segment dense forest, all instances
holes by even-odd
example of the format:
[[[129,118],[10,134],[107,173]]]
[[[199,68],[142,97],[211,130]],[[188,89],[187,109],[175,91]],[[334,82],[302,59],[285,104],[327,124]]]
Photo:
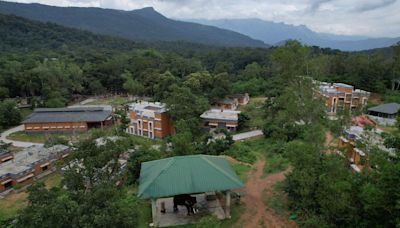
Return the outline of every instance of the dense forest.
[[[398,189],[400,175],[398,159],[390,158],[377,150],[371,162],[380,170],[358,174],[350,172],[344,161],[336,156],[323,153],[324,134],[327,129],[337,133],[346,125],[339,121],[332,123],[326,119],[322,102],[313,98],[312,87],[307,78],[329,81],[349,83],[358,88],[398,99],[398,94],[391,91],[391,80],[400,77],[400,45],[393,47],[393,55],[387,56],[376,53],[350,53],[304,46],[295,41],[289,41],[284,46],[267,49],[259,48],[221,48],[180,42],[168,43],[134,43],[121,39],[102,36],[54,25],[31,21],[13,16],[0,16],[0,39],[0,123],[4,128],[17,123],[19,117],[14,107],[13,98],[28,98],[34,107],[63,107],[77,96],[113,93],[120,93],[150,97],[154,100],[166,102],[175,123],[177,134],[166,140],[172,144],[168,155],[143,146],[129,158],[128,166],[129,180],[134,183],[138,175],[141,162],[168,156],[202,153],[218,155],[225,153],[232,144],[230,136],[210,143],[210,135],[204,134],[198,128],[198,116],[209,107],[210,102],[232,93],[249,93],[253,96],[275,97],[266,101],[262,109],[265,121],[264,132],[275,152],[290,160],[293,168],[287,176],[284,186],[289,198],[291,209],[299,215],[299,224],[308,227],[374,227],[378,226],[393,227],[399,224]],[[73,158],[84,163],[86,171],[77,173],[74,167],[64,174],[63,186],[48,190],[41,184],[30,187],[29,204],[14,222],[16,227],[63,227],[67,224],[78,227],[89,227],[95,225],[105,227],[134,227],[138,221],[140,211],[136,208],[142,203],[135,196],[126,194],[115,186],[114,178],[119,177],[118,156],[128,148],[136,148],[133,142],[112,142],[99,149],[91,140],[103,135],[97,132],[91,138],[78,143]],[[400,135],[398,130],[388,138],[387,145],[397,151],[400,149]],[[237,150],[227,154],[239,159],[248,152]],[[106,173],[107,169],[98,168],[112,164],[114,173]],[[124,126],[122,126],[115,134],[123,135]],[[17,117],[11,122],[6,120],[8,116]],[[89,179],[90,188],[86,187]]]

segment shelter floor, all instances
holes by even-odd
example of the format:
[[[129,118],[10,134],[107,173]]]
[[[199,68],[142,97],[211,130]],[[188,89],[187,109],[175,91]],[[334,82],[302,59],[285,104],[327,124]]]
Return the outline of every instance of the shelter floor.
[[[225,213],[223,209],[219,200],[215,199],[207,201],[206,198],[206,194],[193,194],[190,196],[195,196],[197,201],[197,206],[198,212],[194,215],[187,216],[187,210],[185,206],[178,206],[179,211],[174,213],[173,206],[173,198],[161,198],[156,201],[157,207],[157,221],[158,227],[162,227],[182,225],[189,224],[197,223],[203,217],[208,215],[212,215],[220,219],[225,219]],[[165,203],[166,213],[161,213],[161,204],[163,201]]]

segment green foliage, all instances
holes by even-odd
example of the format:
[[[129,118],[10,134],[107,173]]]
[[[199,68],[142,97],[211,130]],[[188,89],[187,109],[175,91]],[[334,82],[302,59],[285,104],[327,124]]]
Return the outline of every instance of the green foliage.
[[[214,131],[214,132],[203,135],[198,144],[196,149],[197,153],[212,155],[219,155],[223,153],[229,149],[233,144],[234,142],[230,133],[224,129],[218,129]]]
[[[314,128],[318,125],[324,124],[325,118],[324,106],[322,100],[316,99],[314,97],[313,90],[313,86],[310,80],[306,78],[299,78],[287,87],[282,95],[273,99],[268,99],[265,105],[266,115],[266,123],[263,129],[264,135],[267,137],[271,137],[278,140],[293,140],[299,138],[309,137],[308,133],[317,132],[312,130]]]
[[[51,146],[60,144],[64,145],[68,145],[69,141],[68,139],[62,136],[58,135],[54,134],[56,135],[50,135],[44,144],[45,147],[51,147]]]
[[[72,154],[72,162],[68,165],[63,173],[62,185],[49,189],[45,188],[42,182],[38,182],[29,187],[28,206],[20,212],[16,220],[15,227],[91,227],[135,227],[138,221],[137,216],[138,215],[137,208],[140,203],[136,197],[127,194],[126,189],[119,189],[116,184],[122,177],[120,167],[118,160],[121,154],[127,150],[127,145],[125,141],[121,139],[115,140],[105,139],[105,144],[100,145],[95,143],[94,137],[82,141],[76,145],[76,149]]]
[[[159,153],[161,152],[143,145],[137,148],[130,156],[128,160],[127,167],[127,182],[130,184],[136,183],[140,175],[141,163],[148,161],[160,159],[162,158],[162,154]]]
[[[5,101],[0,102],[0,127],[1,129],[5,129],[12,126],[18,125],[20,122],[22,117],[21,116],[20,110],[16,107],[16,103],[12,101],[7,100]]]
[[[267,175],[282,171],[286,170],[289,165],[289,161],[281,154],[271,154],[266,156],[266,163],[264,169],[264,174]]]

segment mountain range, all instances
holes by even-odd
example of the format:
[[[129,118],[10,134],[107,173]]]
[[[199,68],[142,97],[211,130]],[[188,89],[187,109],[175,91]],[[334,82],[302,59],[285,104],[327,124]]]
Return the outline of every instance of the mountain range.
[[[395,44],[400,41],[400,38],[371,38],[363,36],[355,36],[337,35],[325,33],[319,33],[315,32],[303,25],[296,26],[283,23],[279,23],[257,19],[232,19],[210,20],[196,20],[192,19],[187,21],[189,21],[231,30],[247,35],[255,39],[261,40],[268,44],[275,45],[279,45],[288,40],[297,40],[309,46],[319,46],[325,48],[339,49],[345,51],[356,51],[387,47]]]
[[[399,42],[400,38],[373,38],[362,36],[349,36],[315,32],[303,25],[298,26],[255,19],[232,19],[210,20],[191,20],[183,21],[170,19],[157,12],[152,7],[129,11],[97,8],[69,7],[58,7],[39,4],[28,4],[0,1],[0,14],[11,14],[30,19],[45,22],[51,22],[68,27],[85,30],[96,33],[120,37],[136,41],[179,41],[217,46],[240,47],[268,47],[272,45],[278,46],[289,40],[297,40],[309,46],[337,49],[344,51],[358,51],[388,47]]]
[[[157,12],[152,8],[146,8],[130,11],[96,8],[66,7],[58,7],[39,4],[28,4],[0,1],[0,13],[5,14],[12,14],[30,19],[37,20],[44,22],[53,22],[64,26],[81,29],[97,33],[122,37],[136,41],[182,41],[220,46],[269,47],[264,42],[256,40],[236,32],[211,26],[203,25],[191,22],[186,22],[169,19]]]

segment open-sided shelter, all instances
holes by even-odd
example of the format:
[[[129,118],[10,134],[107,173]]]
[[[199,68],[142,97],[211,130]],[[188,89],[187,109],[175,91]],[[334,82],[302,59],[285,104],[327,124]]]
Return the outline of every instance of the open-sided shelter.
[[[192,194],[210,192],[226,192],[226,198],[225,217],[230,218],[230,190],[243,187],[243,184],[228,162],[223,157],[204,155],[191,155],[189,156],[180,156],[157,160],[142,163],[139,182],[140,182],[138,195],[140,198],[152,200],[152,206],[153,222],[157,227],[157,212],[156,199],[170,197],[182,194]]]

